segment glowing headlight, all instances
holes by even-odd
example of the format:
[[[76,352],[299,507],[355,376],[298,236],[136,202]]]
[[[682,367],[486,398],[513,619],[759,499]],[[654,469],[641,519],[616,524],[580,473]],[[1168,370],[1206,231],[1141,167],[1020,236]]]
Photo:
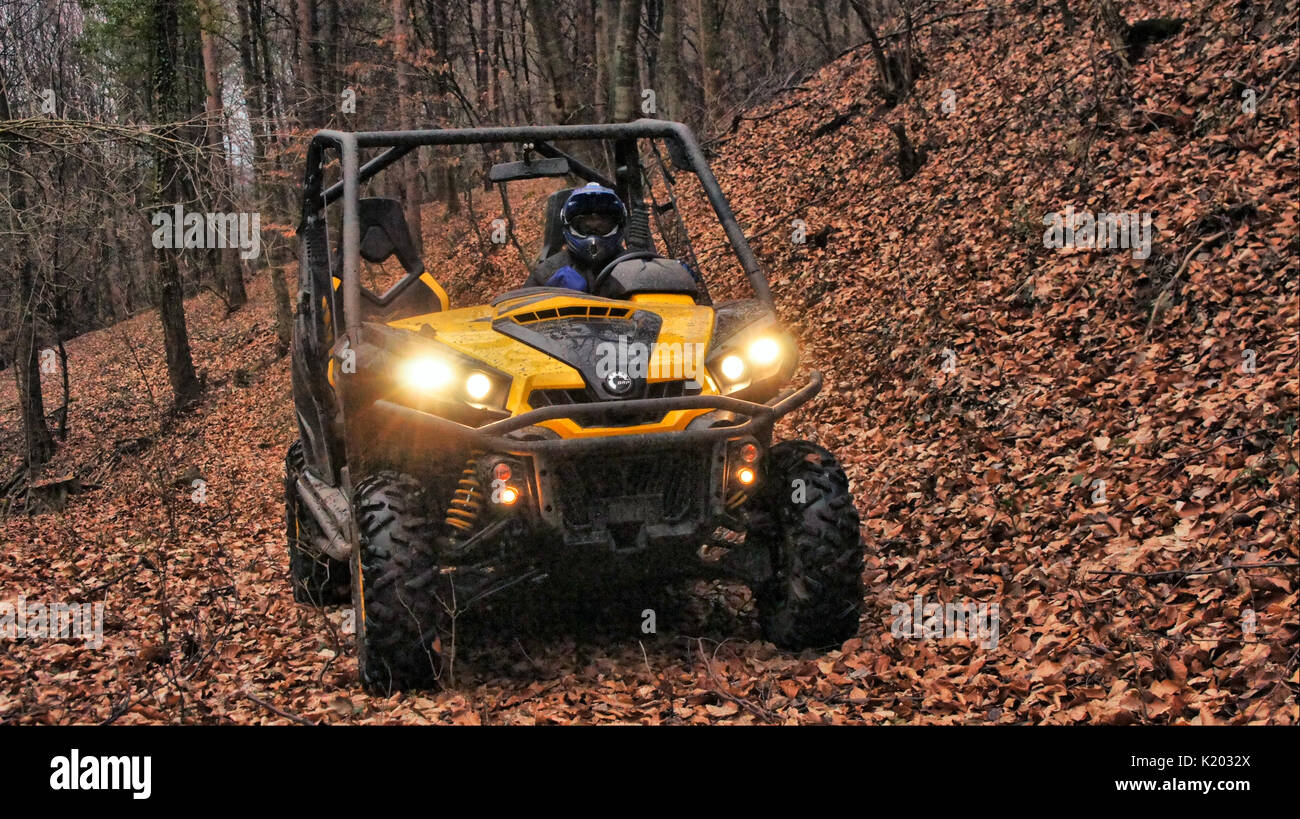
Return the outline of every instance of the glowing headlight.
[[[492,387],[492,382],[486,375],[480,372],[473,372],[467,378],[465,384],[465,389],[470,398],[476,401],[480,401],[487,397],[491,391]]]
[[[779,358],[781,351],[779,343],[773,338],[765,336],[757,339],[751,343],[748,349],[748,357],[753,364],[760,367],[771,364]]]
[[[423,357],[410,360],[403,366],[401,375],[406,385],[411,388],[423,392],[429,392],[439,389],[447,384],[452,374],[450,366],[445,362],[439,359],[430,357]]]
[[[723,376],[730,381],[737,381],[744,375],[745,369],[744,361],[738,355],[728,355],[721,360],[720,367],[720,371]]]

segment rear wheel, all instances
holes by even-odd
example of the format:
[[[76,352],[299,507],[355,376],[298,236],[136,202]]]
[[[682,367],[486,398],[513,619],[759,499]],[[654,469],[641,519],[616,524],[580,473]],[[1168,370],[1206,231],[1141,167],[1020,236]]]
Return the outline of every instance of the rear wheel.
[[[296,489],[297,479],[306,465],[301,440],[290,445],[286,456],[284,488],[286,512],[286,529],[291,581],[295,601],[320,607],[347,604],[350,600],[350,573],[348,563],[317,553],[309,548],[312,537],[316,533],[315,522],[303,510]]]
[[[759,617],[765,637],[782,648],[793,650],[837,645],[855,634],[863,606],[862,575],[864,554],[859,532],[859,517],[850,492],[847,478],[831,452],[804,440],[779,443],[768,453],[765,488],[752,502],[751,525],[745,539],[769,550],[773,575],[755,590]]]
[[[384,470],[364,480],[357,487],[353,497],[359,544],[354,570],[353,598],[356,609],[357,638],[361,679],[370,688],[381,691],[428,687],[436,682],[442,670],[441,625],[454,607],[435,556],[437,524],[422,484],[407,475]]]

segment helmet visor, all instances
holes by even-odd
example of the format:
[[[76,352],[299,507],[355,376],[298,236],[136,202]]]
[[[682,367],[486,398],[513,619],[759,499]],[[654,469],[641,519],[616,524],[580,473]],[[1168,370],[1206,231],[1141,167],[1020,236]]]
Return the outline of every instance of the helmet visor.
[[[616,215],[597,213],[585,213],[574,216],[569,224],[571,229],[576,235],[594,237],[604,237],[612,234],[619,228],[620,220]]]

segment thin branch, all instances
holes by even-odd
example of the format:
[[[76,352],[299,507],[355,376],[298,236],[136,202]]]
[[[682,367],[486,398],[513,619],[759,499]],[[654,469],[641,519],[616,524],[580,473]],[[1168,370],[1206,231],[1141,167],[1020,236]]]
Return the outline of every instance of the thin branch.
[[[1135,577],[1147,579],[1162,577],[1175,577],[1180,578],[1188,576],[1213,574],[1222,571],[1228,571],[1267,568],[1300,569],[1300,562],[1276,561],[1266,562],[1230,564],[1212,568],[1198,569],[1173,570],[1150,572],[1133,572],[1114,570],[1101,570],[1089,571],[1090,575]]]

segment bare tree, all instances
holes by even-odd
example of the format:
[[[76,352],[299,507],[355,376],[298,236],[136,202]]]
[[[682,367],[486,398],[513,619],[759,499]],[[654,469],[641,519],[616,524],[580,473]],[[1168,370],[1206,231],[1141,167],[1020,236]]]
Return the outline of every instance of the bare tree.
[[[681,0],[663,0],[663,19],[657,61],[657,83],[659,91],[659,108],[666,118],[680,120],[684,118],[682,107],[682,87],[683,83],[681,58],[682,42]]]
[[[411,13],[408,0],[391,0],[394,67],[397,80],[397,105],[401,128],[410,129],[415,127],[415,112],[418,102],[414,99],[411,81],[412,65]],[[418,151],[403,159],[403,203],[407,222],[410,227],[417,251],[422,249],[421,209],[423,198],[421,184]]]
[[[637,47],[641,10],[641,0],[622,0],[620,5],[615,52],[616,56],[615,83],[613,99],[613,118],[617,121],[627,121],[637,118],[637,80],[638,74]]]
[[[224,114],[217,51],[216,17],[214,13],[215,0],[199,0],[201,51],[204,70],[205,98],[205,139],[210,155],[210,175],[216,195],[212,197],[218,211],[229,211],[231,202],[226,194],[230,180],[224,147]],[[215,253],[228,307],[232,311],[244,306],[247,299],[242,273],[242,265],[234,249],[211,248],[208,252]]]
[[[699,23],[698,28],[700,79],[706,116],[718,114],[721,107],[721,76],[724,58],[720,40],[722,19],[718,0],[699,0]]]
[[[558,22],[558,3],[553,0],[529,0],[530,17],[538,39],[538,45],[552,88],[552,114],[556,124],[569,123],[574,113],[574,97],[570,83],[570,69],[565,59]]]
[[[185,317],[180,273],[175,252],[167,248],[156,248],[154,256],[157,268],[158,285],[156,303],[162,324],[169,379],[175,404],[180,407],[192,403],[202,390],[192,360]],[[153,48],[151,67],[151,112],[163,138],[171,138],[175,133],[178,26],[177,0],[152,0]],[[153,189],[155,203],[178,201],[181,169],[173,153],[155,142]]]

